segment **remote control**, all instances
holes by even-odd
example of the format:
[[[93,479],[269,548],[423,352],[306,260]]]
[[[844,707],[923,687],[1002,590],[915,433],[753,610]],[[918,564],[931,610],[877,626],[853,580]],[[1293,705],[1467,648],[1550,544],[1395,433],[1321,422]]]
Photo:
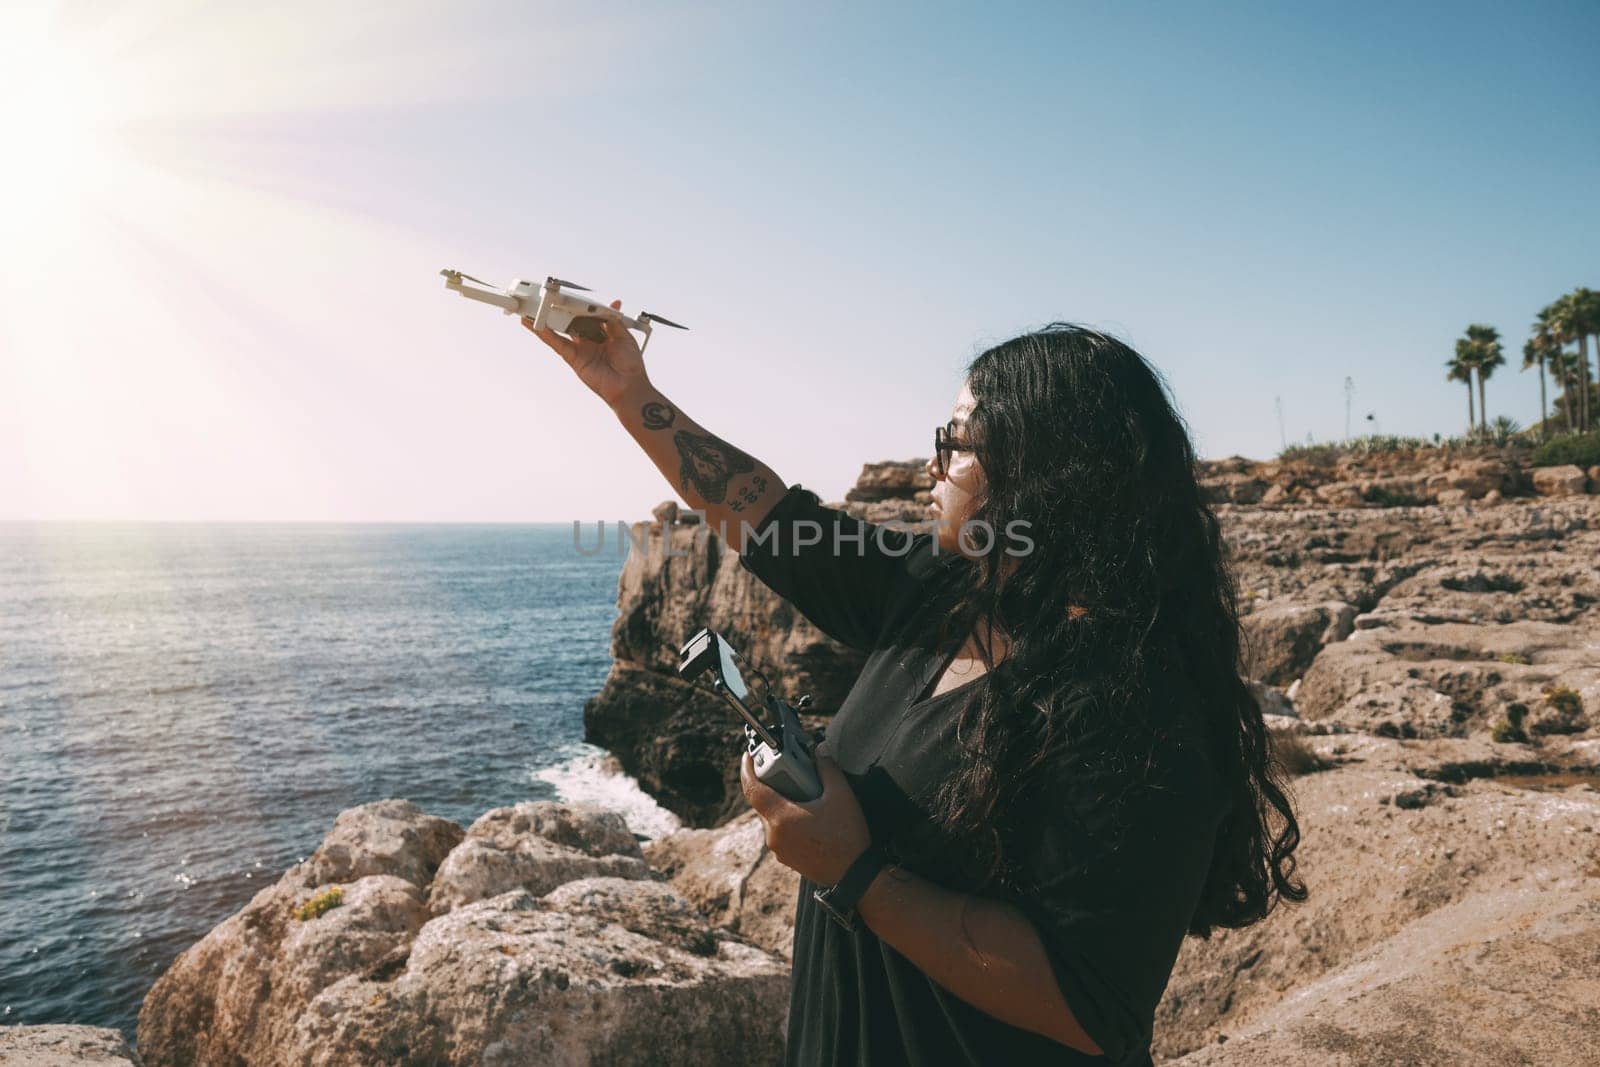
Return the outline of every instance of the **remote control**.
[[[816,742],[801,724],[795,709],[768,690],[764,701],[752,693],[740,669],[741,659],[721,634],[703,627],[680,648],[679,676],[689,681],[711,671],[713,687],[745,721],[747,744],[758,779],[792,801],[805,802],[823,795],[813,755]],[[761,712],[771,715],[771,724],[762,721]],[[810,702],[808,696],[799,700],[801,708]]]

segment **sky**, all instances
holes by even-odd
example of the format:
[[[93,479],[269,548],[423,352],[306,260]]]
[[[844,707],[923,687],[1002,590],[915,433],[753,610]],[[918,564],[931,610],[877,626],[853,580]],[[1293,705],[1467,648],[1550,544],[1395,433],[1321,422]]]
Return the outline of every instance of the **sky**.
[[[1115,331],[1163,372],[1202,456],[1272,457],[1286,442],[1342,438],[1349,377],[1353,429],[1420,435],[1464,430],[1464,387],[1443,380],[1455,338],[1474,321],[1501,329],[1509,364],[1487,382],[1490,414],[1537,420],[1538,379],[1517,369],[1533,315],[1577,284],[1600,289],[1600,4],[688,3],[682,4],[98,2],[0,1],[0,519],[582,522],[638,518],[674,491],[560,359],[510,317],[444,290],[441,267],[502,283],[555,274],[692,327],[657,331],[646,355],[653,381],[685,414],[828,499],[839,499],[866,461],[926,456],[970,359],[988,346],[1056,319]]]

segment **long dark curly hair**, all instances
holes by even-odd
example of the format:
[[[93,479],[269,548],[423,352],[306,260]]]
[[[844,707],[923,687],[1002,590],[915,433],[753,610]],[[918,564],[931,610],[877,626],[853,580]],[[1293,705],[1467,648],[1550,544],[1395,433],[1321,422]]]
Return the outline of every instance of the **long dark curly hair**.
[[[1179,677],[1231,804],[1215,837],[1210,869],[1189,930],[1199,935],[1260,920],[1279,899],[1305,900],[1292,857],[1301,836],[1258,706],[1241,675],[1236,589],[1215,515],[1200,491],[1190,437],[1154,367],[1125,343],[1096,330],[1058,322],[992,347],[971,361],[966,378],[975,402],[966,428],[988,483],[972,519],[998,532],[1023,519],[1035,545],[1025,555],[986,551],[968,566],[950,567],[940,610],[930,613],[927,639],[952,649],[972,633],[990,670],[964,708],[957,726],[959,768],[935,797],[935,823],[984,884],[1017,885],[1005,825],[1017,825],[1042,774],[1071,760],[1135,767],[1156,734],[1144,710]],[[1010,646],[998,661],[981,635],[993,629],[1005,634]]]

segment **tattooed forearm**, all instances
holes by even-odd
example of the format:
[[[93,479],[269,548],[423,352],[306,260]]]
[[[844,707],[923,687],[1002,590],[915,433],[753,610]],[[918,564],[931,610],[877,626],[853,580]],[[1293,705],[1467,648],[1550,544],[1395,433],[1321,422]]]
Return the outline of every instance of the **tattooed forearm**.
[[[768,484],[767,480],[762,474],[754,474],[747,485],[736,492],[732,499],[727,502],[730,510],[736,513],[743,512],[748,505],[758,500],[761,494],[765,492]]]
[[[648,430],[661,430],[670,427],[676,419],[677,412],[670,404],[663,402],[651,401],[644,404],[641,409],[642,424]]]
[[[752,458],[714,435],[677,430],[672,437],[681,462],[679,487],[687,492],[692,487],[708,504],[720,505],[725,502],[730,481],[738,475],[754,471],[756,464]]]
[[[745,524],[762,516],[785,494],[787,482],[773,469],[710,432],[646,381],[616,397],[610,405],[618,420],[688,505],[704,511],[707,528],[716,530],[734,551],[743,551]]]

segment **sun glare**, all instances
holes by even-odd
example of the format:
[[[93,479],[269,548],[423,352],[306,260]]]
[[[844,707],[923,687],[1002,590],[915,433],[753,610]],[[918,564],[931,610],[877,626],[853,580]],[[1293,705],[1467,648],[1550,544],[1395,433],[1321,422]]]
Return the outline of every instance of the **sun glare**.
[[[0,243],[8,251],[31,250],[65,231],[78,229],[93,192],[110,178],[111,156],[104,149],[102,123],[108,110],[107,88],[84,58],[58,46],[44,29],[9,26],[10,33],[0,34],[0,142],[4,152],[0,168]]]

